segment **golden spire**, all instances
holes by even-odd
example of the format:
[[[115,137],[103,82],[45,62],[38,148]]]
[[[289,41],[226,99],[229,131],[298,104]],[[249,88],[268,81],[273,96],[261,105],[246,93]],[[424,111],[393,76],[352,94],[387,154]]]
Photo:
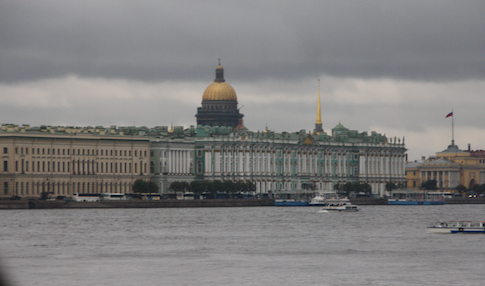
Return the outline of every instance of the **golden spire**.
[[[321,132],[323,132],[322,126],[321,115],[321,110],[320,93],[320,79],[318,79],[318,100],[317,113],[317,117],[315,125],[315,132],[318,136]]]
[[[317,113],[317,117],[316,124],[322,124],[321,117],[321,111],[320,94],[320,79],[318,79],[318,102]]]

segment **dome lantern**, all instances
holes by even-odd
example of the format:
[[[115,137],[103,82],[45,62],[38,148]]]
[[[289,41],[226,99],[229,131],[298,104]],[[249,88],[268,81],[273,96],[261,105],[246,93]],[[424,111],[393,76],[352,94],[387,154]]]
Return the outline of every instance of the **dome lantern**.
[[[224,72],[223,68],[220,63],[220,59],[219,58],[219,63],[217,67],[216,68],[216,77],[214,81],[215,82],[225,82],[224,77]]]

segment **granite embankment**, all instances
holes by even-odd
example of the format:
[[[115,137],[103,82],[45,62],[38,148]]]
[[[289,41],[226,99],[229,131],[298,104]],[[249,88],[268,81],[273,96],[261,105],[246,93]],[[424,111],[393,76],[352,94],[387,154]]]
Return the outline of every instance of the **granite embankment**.
[[[207,200],[135,200],[113,201],[91,202],[70,202],[62,200],[56,201],[49,201],[33,199],[24,199],[20,200],[0,200],[0,209],[64,209],[87,208],[178,208],[201,207],[243,207],[266,206],[274,206],[274,200],[270,199],[257,199],[245,200],[241,199]]]
[[[35,199],[7,200],[0,200],[0,209],[64,209],[87,208],[182,208],[205,207],[245,207],[268,206],[274,206],[274,199],[251,199],[247,200],[239,199],[198,200],[137,200],[115,201],[91,202],[70,202],[62,200],[56,201],[48,201]],[[356,198],[351,200],[352,203],[362,206],[365,205],[387,205],[387,199],[378,199]],[[471,199],[465,198],[446,199],[446,204],[485,204],[485,198],[475,198]]]

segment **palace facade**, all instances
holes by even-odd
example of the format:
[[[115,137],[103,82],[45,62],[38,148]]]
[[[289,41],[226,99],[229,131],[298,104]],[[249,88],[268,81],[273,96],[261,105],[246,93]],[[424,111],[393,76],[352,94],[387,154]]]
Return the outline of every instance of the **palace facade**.
[[[75,193],[126,193],[131,192],[131,186],[136,179],[149,179],[150,175],[148,170],[150,146],[149,138],[145,136],[139,136],[140,130],[136,135],[116,128],[90,127],[83,128],[77,127],[53,127],[49,126],[33,127],[26,125],[20,126],[9,124],[3,124],[0,131],[0,149],[2,153],[2,163],[0,177],[0,196],[39,196],[43,192],[47,192],[53,196],[71,196]]]
[[[339,123],[332,131],[332,135],[303,131],[292,133],[278,133],[268,130],[261,132],[252,132],[244,128],[233,130],[226,127],[199,126],[195,131],[191,129],[185,130],[181,128],[175,129],[173,135],[167,133],[152,139],[152,155],[150,164],[153,168],[152,180],[157,182],[163,192],[169,192],[170,183],[175,181],[212,180],[250,181],[256,183],[257,193],[278,192],[286,192],[305,189],[317,190],[333,190],[334,184],[352,182],[368,182],[372,187],[373,193],[377,196],[384,196],[386,182],[405,183],[404,173],[405,153],[404,143],[397,139],[389,140],[384,136],[373,132],[369,135],[365,132],[361,133],[346,128]]]

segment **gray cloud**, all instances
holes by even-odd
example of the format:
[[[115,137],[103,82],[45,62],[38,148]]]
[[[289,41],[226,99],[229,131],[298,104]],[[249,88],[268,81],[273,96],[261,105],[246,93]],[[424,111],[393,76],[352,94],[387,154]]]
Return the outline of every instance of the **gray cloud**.
[[[391,137],[405,136],[411,159],[445,149],[451,139],[450,120],[443,117],[455,108],[456,143],[463,149],[470,142],[474,148],[485,148],[485,113],[481,110],[485,103],[485,30],[485,1],[284,1],[140,1],[117,0],[93,1],[28,0],[20,1],[0,0],[0,122],[36,125],[143,125],[151,127],[159,125],[194,125],[196,109],[206,86],[213,80],[217,59],[222,58],[226,79],[236,90],[246,125],[251,130],[263,130],[267,122],[270,130],[291,132],[313,129],[316,113],[317,78],[322,78],[322,122],[327,133],[340,122],[350,129],[361,131],[376,131]]]
[[[233,3],[225,1],[145,1],[138,3],[131,1],[89,1],[77,2],[55,1],[1,1],[0,6],[0,80],[9,82],[57,77],[73,74],[89,77],[122,78],[152,81],[175,80],[205,80],[208,65],[212,67],[220,56],[226,68],[230,65],[233,78],[243,81],[270,78],[298,80],[308,76],[323,73],[330,76],[372,78],[397,78],[440,81],[485,78],[485,20],[482,14],[485,9],[485,1],[450,2],[436,1],[307,1],[303,2],[285,1],[248,1]]]

